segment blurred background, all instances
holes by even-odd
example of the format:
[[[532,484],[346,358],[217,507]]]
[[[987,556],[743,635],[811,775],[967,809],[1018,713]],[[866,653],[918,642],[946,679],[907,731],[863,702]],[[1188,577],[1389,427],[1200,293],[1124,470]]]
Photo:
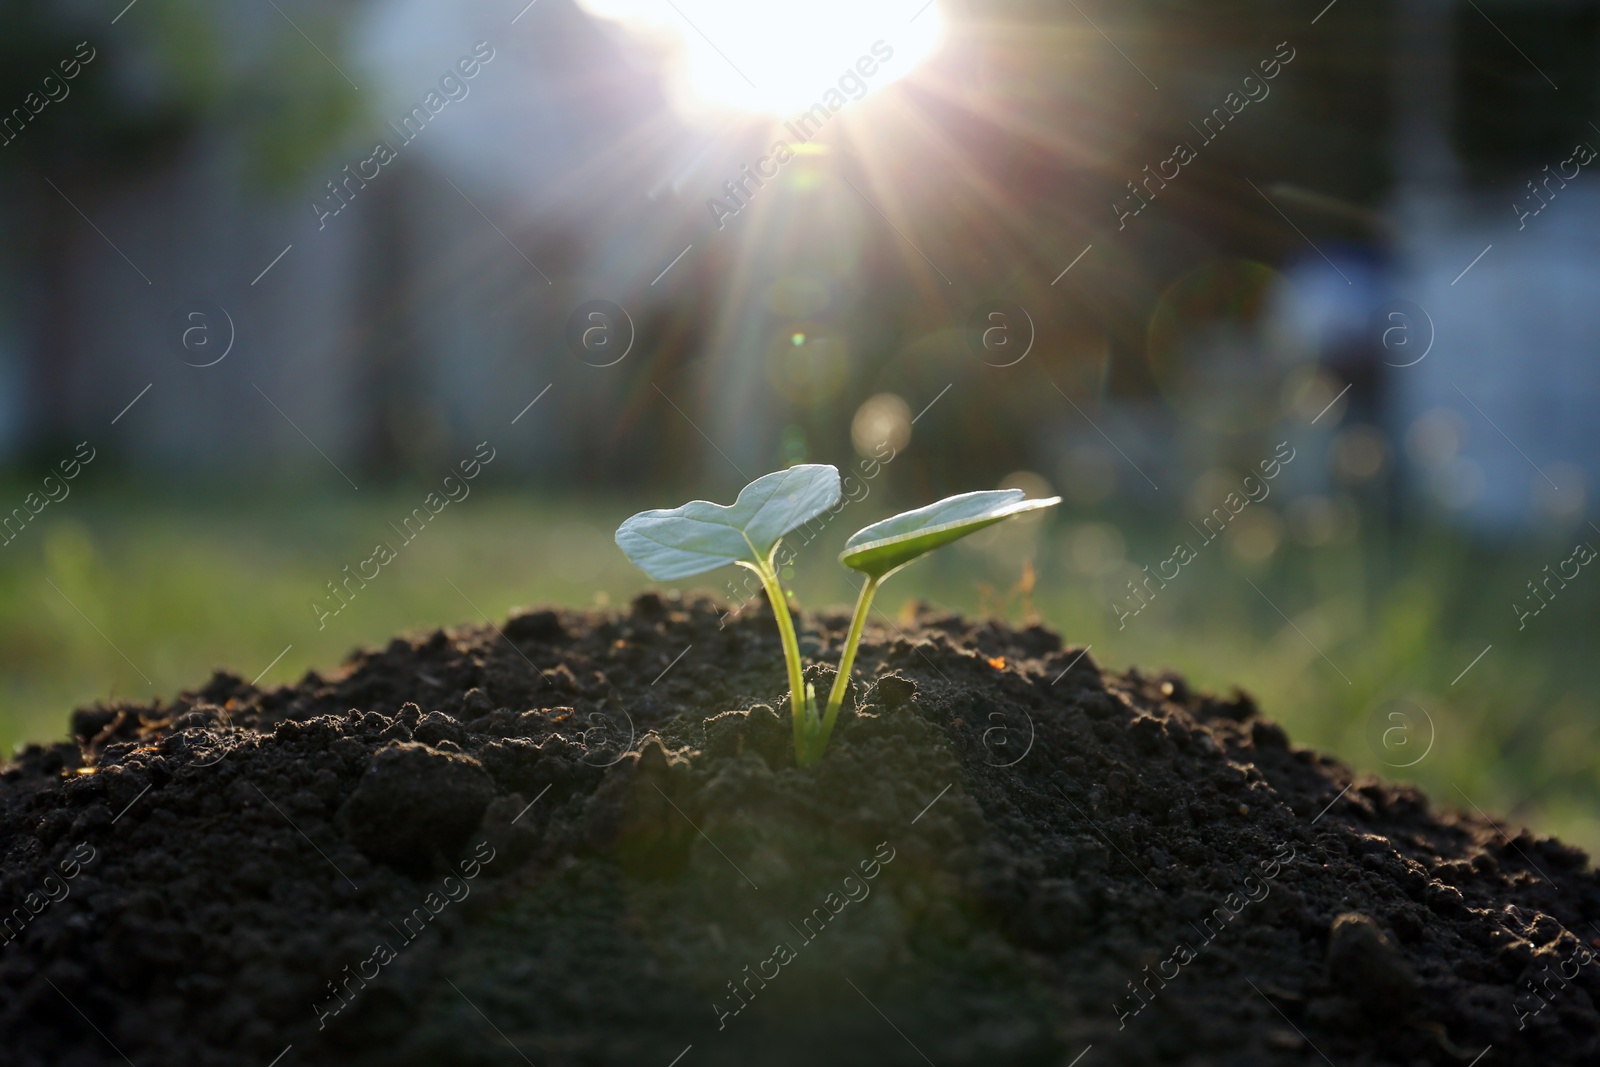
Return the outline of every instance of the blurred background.
[[[515,604],[621,605],[648,584],[610,541],[628,513],[699,497],[729,502],[748,479],[798,461],[833,462],[858,478],[847,513],[801,553],[792,586],[805,607],[847,603],[852,592],[832,558],[851,530],[947,493],[1009,484],[1067,499],[1050,517],[999,527],[905,573],[879,600],[891,614],[912,599],[1049,624],[1110,668],[1176,669],[1207,688],[1243,687],[1300,742],[1427,788],[1439,804],[1486,809],[1600,849],[1595,683],[1597,513],[1600,178],[1600,6],[1593,2],[1028,0],[736,5],[726,0],[499,0],[482,3],[133,0],[5,1],[0,88],[0,745],[61,738],[74,706],[173,695],[219,668],[281,684],[403,630],[501,617]],[[371,581],[349,582],[381,541],[397,550]],[[727,573],[686,584],[730,597]],[[443,480],[477,457],[471,482]]]

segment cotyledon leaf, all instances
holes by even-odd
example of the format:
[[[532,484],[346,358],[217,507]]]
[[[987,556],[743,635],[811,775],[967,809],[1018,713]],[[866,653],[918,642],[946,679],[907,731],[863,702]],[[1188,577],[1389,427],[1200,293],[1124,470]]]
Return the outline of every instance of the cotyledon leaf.
[[[673,508],[642,511],[623,522],[616,532],[615,541],[632,562],[658,581],[668,581],[692,576],[740,561],[758,563],[767,559],[780,537],[832,507],[841,498],[840,477],[835,466],[820,464],[802,464],[758,478],[743,488],[731,507],[698,500]]]
[[[874,579],[881,579],[896,569],[937,548],[1018,514],[1052,506],[1060,501],[1059,497],[1028,500],[1020,488],[972,492],[952,496],[925,507],[906,512],[867,526],[850,537],[839,559],[843,564]]]

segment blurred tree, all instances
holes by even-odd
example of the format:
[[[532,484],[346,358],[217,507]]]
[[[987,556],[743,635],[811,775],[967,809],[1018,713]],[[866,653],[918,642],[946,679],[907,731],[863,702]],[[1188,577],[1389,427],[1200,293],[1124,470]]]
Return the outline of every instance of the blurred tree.
[[[1596,51],[1600,44],[1600,6],[1579,0],[1553,0],[1540,4],[1510,6],[1490,4],[1485,11],[1462,6],[1455,11],[1458,52],[1454,83],[1453,140],[1470,177],[1482,184],[1533,179],[1546,164],[1554,171],[1579,140],[1600,144],[1592,125],[1600,99],[1600,79],[1596,73]]]
[[[94,218],[94,204],[147,178],[195,162],[195,145],[220,135],[237,143],[246,184],[268,195],[287,191],[344,136],[362,107],[342,74],[309,47],[285,14],[255,4],[177,0],[131,4],[115,16],[102,4],[49,5],[0,0],[0,115],[15,119],[0,150],[0,210],[11,216],[8,241],[0,254],[0,308],[27,359],[29,437],[37,447],[51,448],[71,423],[65,406],[82,346],[74,343],[71,330],[85,288],[73,267],[80,209]],[[359,7],[342,3],[298,15],[298,25],[320,27],[322,46],[337,57],[344,24]]]

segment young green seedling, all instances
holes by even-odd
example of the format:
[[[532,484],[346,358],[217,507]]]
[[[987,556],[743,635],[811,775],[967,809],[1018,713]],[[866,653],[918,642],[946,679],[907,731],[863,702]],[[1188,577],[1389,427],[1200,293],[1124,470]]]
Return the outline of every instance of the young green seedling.
[[[838,470],[828,465],[801,465],[761,477],[744,488],[732,507],[697,500],[673,509],[640,512],[626,520],[616,532],[616,543],[632,561],[653,578],[664,581],[689,577],[732,563],[756,572],[771,603],[785,654],[790,684],[797,763],[804,767],[822,758],[841,707],[868,612],[877,587],[891,574],[929,552],[1010,517],[1059,503],[1058,497],[1028,501],[1020,489],[969,492],[871,524],[850,537],[839,561],[865,576],[825,713],[819,713],[814,692],[804,682],[795,630],[774,560],[782,537],[835,505],[841,496]]]
[[[867,526],[849,538],[839,558],[845,566],[863,573],[865,580],[860,591],[843,652],[811,759],[820,758],[826,747],[845,694],[866,618],[878,586],[889,576],[929,552],[1013,516],[1059,504],[1060,497],[1028,500],[1020,488],[960,494]]]
[[[745,567],[757,574],[770,602],[779,630],[788,670],[797,753],[807,751],[809,739],[820,729],[819,717],[804,684],[797,638],[774,560],[781,537],[834,506],[841,496],[839,471],[831,465],[803,464],[756,479],[741,490],[732,507],[696,500],[673,509],[644,510],[626,520],[616,532],[615,541],[632,562],[656,580],[667,581],[689,577],[731,564]]]

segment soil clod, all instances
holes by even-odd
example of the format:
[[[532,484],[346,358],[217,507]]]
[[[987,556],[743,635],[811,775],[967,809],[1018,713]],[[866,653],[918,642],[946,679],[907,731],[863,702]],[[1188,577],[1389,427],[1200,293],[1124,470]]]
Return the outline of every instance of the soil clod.
[[[477,760],[415,743],[393,743],[377,750],[355,790],[337,813],[339,826],[368,858],[407,870],[428,869],[437,857],[453,854],[478,825],[485,808],[495,796],[494,784]]]
[[[1174,674],[1112,673],[1054,633],[924,610],[904,626],[868,625],[848,703],[824,759],[797,769],[783,662],[769,612],[650,592],[621,614],[521,610],[505,623],[402,637],[292,685],[261,691],[226,673],[169,701],[88,708],[72,716],[73,743],[29,746],[0,775],[0,1045],[7,1065],[264,1064],[368,1067],[645,1064],[882,1067],[1181,1065],[1575,1065],[1600,1062],[1600,880],[1581,851],[1525,831],[1509,839],[1481,814],[1431,807],[1419,790],[1363,776],[1292,741],[1245,693],[1199,694]],[[797,620],[829,659],[843,636],[837,613]]]

